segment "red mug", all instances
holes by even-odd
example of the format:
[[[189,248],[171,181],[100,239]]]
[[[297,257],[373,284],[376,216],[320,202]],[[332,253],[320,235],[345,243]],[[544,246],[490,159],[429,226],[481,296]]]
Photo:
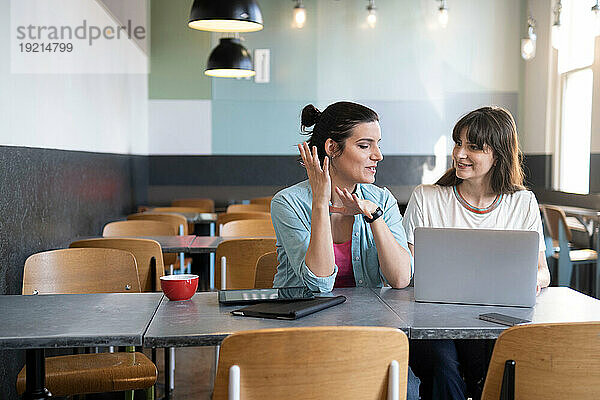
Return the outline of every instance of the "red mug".
[[[199,279],[198,275],[188,274],[182,274],[180,275],[166,275],[160,277],[162,290],[167,297],[172,301],[179,301],[188,300],[193,296],[197,289]]]

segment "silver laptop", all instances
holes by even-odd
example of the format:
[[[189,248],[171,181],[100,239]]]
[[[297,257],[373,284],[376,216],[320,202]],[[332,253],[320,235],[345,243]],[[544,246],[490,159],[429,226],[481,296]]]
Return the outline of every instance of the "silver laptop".
[[[524,231],[442,228],[426,228],[420,227],[415,229],[414,258],[414,293],[416,301],[530,307],[535,306],[539,245],[538,232]]]

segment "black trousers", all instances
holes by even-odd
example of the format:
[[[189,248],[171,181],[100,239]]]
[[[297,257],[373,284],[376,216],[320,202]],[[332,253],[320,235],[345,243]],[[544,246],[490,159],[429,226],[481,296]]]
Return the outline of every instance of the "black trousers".
[[[447,339],[443,340],[410,340],[409,364],[417,377],[421,380],[420,393],[422,400],[434,399],[439,400],[449,399],[454,400],[463,400],[470,396],[476,400],[481,397],[494,340],[456,340]]]

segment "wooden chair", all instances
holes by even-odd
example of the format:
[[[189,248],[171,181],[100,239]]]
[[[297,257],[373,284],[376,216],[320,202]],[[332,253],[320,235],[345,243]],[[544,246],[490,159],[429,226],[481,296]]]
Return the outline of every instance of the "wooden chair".
[[[124,250],[132,253],[136,260],[140,283],[142,292],[160,291],[160,276],[164,276],[164,266],[162,250],[160,244],[154,240],[135,238],[95,238],[76,241],[70,244],[69,248],[108,248]]]
[[[570,250],[570,244],[572,237],[571,231],[567,225],[565,213],[559,206],[543,205],[543,211],[544,219],[546,222],[548,230],[559,252],[554,252],[552,257],[557,260],[558,270],[558,286],[569,286],[574,265],[585,264],[596,264],[596,297],[600,297],[600,266],[598,263],[598,255],[597,251],[590,249],[586,249]],[[597,240],[596,249],[600,243],[599,238]]]
[[[72,248],[45,252],[32,255],[25,261],[22,294],[58,294],[128,292],[141,292],[135,258],[130,252],[116,249],[94,248]],[[59,356],[45,358],[46,386],[53,395],[58,396],[118,391],[129,391],[129,398],[133,398],[133,390],[146,389],[147,399],[154,398],[153,387],[157,378],[157,368],[143,353],[135,352],[131,348],[129,353],[103,353]],[[26,390],[26,370],[24,366],[17,378],[17,390],[20,395]]]
[[[24,270],[22,294],[65,294],[88,293],[135,292],[142,292],[135,259],[131,252],[114,249],[85,248],[83,249],[61,249],[34,254],[26,260]]]
[[[277,255],[276,250],[262,255],[257,261],[255,276],[254,288],[272,288],[273,286],[274,277],[276,273],[278,264]]]
[[[167,223],[177,228],[178,232],[184,235],[188,235],[189,233],[190,225],[193,230],[193,224],[192,224],[188,224],[186,217],[180,214],[172,213],[165,213],[148,212],[144,213],[139,213],[128,215],[126,220],[153,220]],[[180,269],[181,265],[180,257],[184,257],[183,253],[178,255],[173,253],[164,253],[164,264],[169,266],[173,265]],[[186,260],[183,262],[187,265]],[[187,261],[191,263],[191,259]]]
[[[200,208],[206,211],[201,212],[208,212],[212,213],[215,209],[215,205],[214,200],[206,198],[192,198],[188,199],[178,199],[172,201],[171,205],[175,207],[191,207]]]
[[[119,221],[108,223],[103,230],[103,237],[132,237],[155,236],[174,236],[178,235],[178,228],[162,221],[142,220],[136,220],[132,221]]]
[[[272,200],[273,196],[268,196],[266,197],[261,197],[250,199],[250,204],[270,204]]]
[[[176,213],[174,214],[181,213],[199,213],[214,212],[214,207],[212,211],[208,211],[206,207],[198,207],[186,206],[174,207],[156,207],[148,211],[155,213]],[[194,223],[188,223],[188,231],[193,233],[194,229]]]
[[[312,327],[308,328],[284,328],[239,332],[226,337],[221,346],[213,396],[214,400],[233,399],[402,399],[406,399],[408,364],[408,339],[402,331],[392,328],[370,327]]]
[[[159,221],[167,223],[176,227],[179,233],[181,228],[183,235],[189,235],[188,224],[187,219],[183,215],[172,213],[144,212],[146,213],[140,213],[132,214],[127,216],[127,220],[150,220]]]
[[[275,232],[271,220],[265,219],[250,219],[248,220],[240,220],[227,222],[221,227],[220,236],[245,236],[249,237],[256,236],[268,236],[275,237]]]
[[[270,212],[270,203],[266,204],[233,204],[228,206],[226,211],[227,213],[248,212]]]
[[[495,344],[483,391],[482,400],[515,399],[542,399],[546,400],[571,399],[598,399],[600,395],[600,322],[586,322],[584,323],[572,323],[536,324],[512,327],[501,334]],[[504,396],[500,397],[503,389]]]
[[[239,212],[234,213],[222,213],[218,214],[217,218],[217,222],[216,226],[217,226],[220,234],[220,229],[222,225],[226,224],[228,222],[240,220],[255,219],[266,219],[271,220],[271,215],[267,212]]]
[[[254,287],[256,266],[259,257],[266,253],[274,251],[276,238],[249,238],[247,239],[233,239],[222,242],[218,245],[216,252],[216,259],[221,267],[220,272],[215,272],[215,287],[222,289],[249,289]],[[222,284],[222,277],[225,277],[225,285]]]

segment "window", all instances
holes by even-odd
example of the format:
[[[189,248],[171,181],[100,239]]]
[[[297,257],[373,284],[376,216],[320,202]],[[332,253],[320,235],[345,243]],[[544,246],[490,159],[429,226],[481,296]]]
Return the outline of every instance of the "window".
[[[559,94],[560,116],[558,142],[558,180],[556,189],[568,192],[585,194],[589,193],[590,158],[592,107],[593,74],[595,37],[598,32],[595,20],[590,10],[596,1],[591,0],[563,0],[561,18],[562,22],[560,46],[558,52]]]

